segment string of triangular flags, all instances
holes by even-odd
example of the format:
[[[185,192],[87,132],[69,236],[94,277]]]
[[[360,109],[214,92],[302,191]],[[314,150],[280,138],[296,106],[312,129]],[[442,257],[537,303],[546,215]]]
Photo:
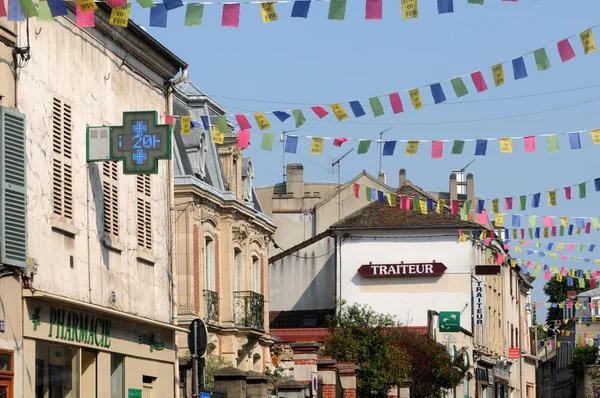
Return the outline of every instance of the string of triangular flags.
[[[574,297],[558,302],[536,302],[526,303],[526,308],[529,309],[538,308],[542,306],[553,308],[558,308],[563,309],[565,308],[570,309],[574,307],[576,309],[583,309],[588,307],[592,309],[598,306],[598,303],[593,301],[591,297]]]
[[[240,23],[241,5],[257,4],[260,12],[255,15],[260,15],[264,24],[279,20],[279,15],[275,7],[276,4],[293,3],[290,17],[307,19],[312,2],[329,3],[328,12],[328,20],[341,21],[345,19],[346,13],[347,0],[284,0],[231,2],[223,1],[210,2],[204,1],[165,0],[158,2],[151,0],[138,0],[132,3],[125,0],[107,0],[111,7],[120,10],[121,16],[116,21],[111,13],[110,24],[118,26],[127,27],[131,4],[138,4],[144,8],[150,8],[150,26],[166,28],[168,12],[181,7],[186,6],[184,26],[201,27],[202,23],[205,5],[222,5],[221,26],[238,28]],[[37,17],[45,21],[52,21],[56,16],[66,15],[63,0],[41,0],[38,6],[31,0],[8,0],[8,13],[4,8],[3,1],[0,1],[0,17],[8,17],[8,21],[21,21],[27,18]],[[383,20],[383,0],[365,0],[365,20]],[[401,14],[403,19],[413,19],[418,18],[419,14],[418,0],[401,0]],[[77,0],[77,13],[90,13],[83,19],[88,22],[94,21],[94,12],[97,8],[96,3],[102,2],[97,0]],[[438,14],[454,13],[454,0],[437,0],[437,6]],[[466,3],[483,5],[484,0],[470,0]],[[84,28],[90,25],[79,25]]]
[[[574,340],[561,341],[547,340],[537,340],[538,347],[542,347],[549,346],[553,348],[555,345],[559,348],[564,345],[570,347],[576,347],[579,343]],[[594,342],[590,341],[589,345],[586,337],[580,342],[584,347],[590,345],[596,345],[600,346],[600,339]],[[593,333],[577,332],[573,331],[573,332],[568,331],[568,337],[573,333],[576,337],[578,334],[582,336],[587,334],[587,335],[591,336],[595,335]],[[559,330],[555,330],[550,328],[546,328],[558,332],[562,332]],[[593,340],[593,336],[588,339]]]
[[[519,246],[511,246],[505,243],[504,246],[506,250],[514,249],[515,253],[520,253],[525,252],[529,255],[537,255],[541,257],[559,258],[562,260],[583,261],[588,263],[593,261],[595,264],[600,265],[600,259],[590,258],[578,256],[571,256],[564,254],[559,254],[554,252],[546,251],[540,251],[527,248],[523,248]],[[562,250],[565,244],[559,243],[556,246],[556,250]],[[567,246],[568,250],[571,250],[576,246],[573,244]],[[552,247],[553,245],[551,242],[548,247]],[[589,247],[595,246],[594,244]]]
[[[553,249],[558,251],[562,251],[564,249],[570,251],[576,250],[579,251],[583,251],[594,252],[597,247],[600,252],[600,244],[596,243],[564,242],[556,242],[536,241],[536,242],[528,240],[517,240],[518,243],[527,247],[533,245],[537,248],[542,248],[544,245],[548,251]],[[502,243],[509,244],[513,240],[507,239]]]

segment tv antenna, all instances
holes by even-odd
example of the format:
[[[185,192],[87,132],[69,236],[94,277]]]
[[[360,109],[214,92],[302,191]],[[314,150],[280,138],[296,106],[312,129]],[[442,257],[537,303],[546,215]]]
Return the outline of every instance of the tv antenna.
[[[380,139],[379,145],[380,145],[379,167],[379,172],[378,176],[381,174],[382,170],[382,165],[383,147],[383,143],[384,145],[383,138],[382,138],[384,133],[392,129],[394,127],[391,127],[379,133]]]
[[[284,130],[280,135],[280,141],[282,144],[282,166],[283,172],[282,174],[284,183],[286,180],[286,172],[285,155],[286,151],[285,150],[285,135],[286,133],[295,132],[299,130]]]
[[[338,159],[332,162],[332,168],[336,165],[337,165],[338,185],[338,221],[341,220],[341,200],[340,196],[341,192],[341,160],[345,158],[348,155],[355,149],[353,147]]]
[[[452,171],[453,174],[454,172],[457,176],[457,183],[458,191],[457,193],[465,195],[467,193],[466,190],[466,180],[464,174],[465,170],[477,159],[474,159],[461,169]]]

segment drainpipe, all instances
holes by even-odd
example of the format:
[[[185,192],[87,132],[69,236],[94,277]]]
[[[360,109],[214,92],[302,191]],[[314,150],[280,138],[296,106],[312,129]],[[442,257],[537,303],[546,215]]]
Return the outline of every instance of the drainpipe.
[[[523,368],[522,370],[523,362],[523,357],[521,348],[522,332],[523,327],[522,323],[521,300],[521,295],[520,286],[521,282],[518,272],[517,275],[517,279],[518,309],[519,323],[518,344],[520,356],[519,354],[520,388],[520,396],[523,397]]]
[[[167,238],[169,254],[168,258],[170,263],[171,273],[171,277],[172,317],[171,321],[173,325],[178,325],[177,306],[178,299],[177,294],[177,286],[176,282],[177,276],[177,268],[175,258],[175,240],[172,235],[175,230],[174,184],[174,180],[173,155],[172,158],[167,164],[167,171],[169,211],[169,229],[167,234]],[[167,115],[172,115],[173,111],[173,90],[175,86],[186,79],[188,75],[187,68],[184,68],[180,77],[169,82],[167,88]],[[174,332],[175,359],[174,368],[174,398],[179,397],[179,368],[176,332]]]

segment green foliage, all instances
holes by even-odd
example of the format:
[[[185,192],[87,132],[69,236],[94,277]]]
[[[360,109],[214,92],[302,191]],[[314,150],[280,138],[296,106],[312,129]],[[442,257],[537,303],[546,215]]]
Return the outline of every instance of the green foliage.
[[[549,280],[544,287],[544,292],[549,298],[548,302],[557,303],[564,302],[567,298],[567,291],[575,291],[578,293],[590,290],[590,280],[585,280],[585,288],[579,288],[578,284],[574,282],[574,286],[567,286],[566,278],[559,282],[554,278]],[[558,308],[548,308],[546,320],[547,324],[552,328],[554,328],[554,322],[552,322],[563,318],[563,309],[556,307]]]
[[[325,343],[325,352],[340,362],[353,362],[359,366],[357,386],[358,390],[365,393],[375,395],[386,395],[390,388],[401,383],[410,372],[410,359],[403,350],[391,343],[396,340],[396,335],[400,333],[399,324],[392,316],[377,313],[369,307],[356,304],[348,306],[343,302],[338,305],[337,314],[329,319],[329,335]]]
[[[573,358],[569,364],[569,368],[577,375],[582,375],[586,366],[597,364],[598,359],[598,347],[594,345],[583,346],[581,345],[577,345],[574,350]]]
[[[205,378],[205,388],[212,390],[214,386],[214,373],[221,368],[233,366],[233,363],[220,356],[216,355],[209,355],[206,357]]]
[[[278,378],[283,377],[284,373],[284,369],[280,366],[279,366],[272,368],[271,367],[267,365],[264,374],[267,376],[274,378]]]

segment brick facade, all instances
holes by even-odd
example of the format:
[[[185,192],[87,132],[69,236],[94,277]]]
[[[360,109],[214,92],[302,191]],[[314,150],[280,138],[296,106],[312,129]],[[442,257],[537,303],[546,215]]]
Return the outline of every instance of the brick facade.
[[[199,229],[197,225],[194,225],[193,230],[193,280],[194,284],[193,301],[193,308],[195,313],[198,314],[200,313],[200,296],[201,292],[200,269],[200,254]]]
[[[321,386],[323,393],[323,398],[335,398],[336,396],[336,386],[334,385],[325,385]]]

